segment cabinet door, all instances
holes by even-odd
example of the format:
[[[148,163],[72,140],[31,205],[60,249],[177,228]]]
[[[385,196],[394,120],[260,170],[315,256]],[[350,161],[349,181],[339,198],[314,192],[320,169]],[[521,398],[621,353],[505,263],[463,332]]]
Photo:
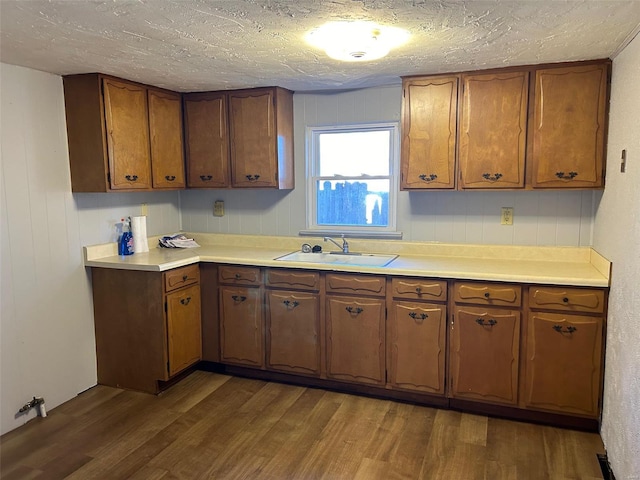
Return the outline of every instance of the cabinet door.
[[[319,295],[314,293],[277,291],[268,291],[266,296],[268,312],[267,319],[267,366],[272,369],[314,375],[319,375],[320,371],[319,310]]]
[[[147,90],[141,86],[109,79],[103,79],[103,86],[105,115],[111,189],[151,189],[151,167],[149,133],[147,95]]]
[[[388,321],[388,383],[394,387],[438,394],[444,394],[445,382],[445,341],[446,307],[442,305],[407,302],[393,302]]]
[[[528,89],[528,72],[514,72],[498,74],[463,75],[463,94],[459,146],[461,188],[519,188],[524,186],[524,174],[526,143],[526,132]]]
[[[184,97],[186,149],[186,158],[188,177],[188,186],[192,188],[225,188],[229,186],[229,145],[227,115],[227,96],[221,93],[188,94]]]
[[[275,127],[274,97],[272,89],[256,89],[247,91],[233,93],[229,95],[230,146],[231,154],[231,170],[232,186],[237,187],[276,187],[277,170],[278,160],[276,156],[276,147],[277,137]]]
[[[455,158],[458,78],[454,76],[404,80],[403,90],[401,178],[401,190],[423,189],[452,189],[455,185]]]
[[[202,341],[201,337],[200,290],[200,285],[193,286],[176,291],[167,295],[167,324],[168,346],[169,377],[192,365],[201,359],[201,351]]]
[[[599,414],[599,404],[602,368],[602,353],[603,319],[599,317],[545,313],[530,313],[527,331],[526,369],[524,403],[529,408],[555,411],[572,414],[584,415],[597,418]]]
[[[260,288],[240,288],[228,286],[220,286],[220,296],[221,360],[225,362],[262,367],[264,366],[264,357],[263,312]]]
[[[451,327],[451,344],[450,357],[451,379],[451,393],[453,397],[485,401],[494,403],[517,404],[520,314],[516,311],[495,309],[472,308],[455,306],[454,321]]]
[[[181,96],[177,93],[148,89],[148,97],[149,119],[153,188],[185,188],[183,147],[183,138]]]
[[[336,296],[329,296],[326,301],[327,323],[327,376],[331,378],[371,384],[385,384],[385,304],[384,299],[353,298]]]
[[[603,180],[606,120],[606,108],[608,64],[536,70],[534,126],[532,130],[533,140],[532,165],[532,186],[540,188],[603,187]]]

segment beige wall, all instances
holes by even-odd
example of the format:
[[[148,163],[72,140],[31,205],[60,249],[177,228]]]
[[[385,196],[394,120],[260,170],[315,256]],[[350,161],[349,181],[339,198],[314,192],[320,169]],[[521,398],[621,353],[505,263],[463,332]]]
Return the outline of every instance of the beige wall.
[[[71,194],[61,77],[0,63],[1,179],[0,183],[1,263],[0,335],[0,432],[4,433],[20,425],[35,415],[33,410],[28,415],[16,416],[17,410],[34,396],[43,396],[49,410],[96,383],[96,363],[89,275],[82,264],[81,245],[114,241],[113,224],[123,216],[139,214],[141,201],[149,204],[149,235],[179,230],[179,193],[123,194]]]
[[[613,263],[608,319],[603,423],[602,435],[616,479],[640,479],[640,37],[636,37],[613,61],[612,87],[608,147],[607,185],[596,216],[594,232],[594,247]],[[627,164],[626,173],[620,173],[621,149],[627,149]]]

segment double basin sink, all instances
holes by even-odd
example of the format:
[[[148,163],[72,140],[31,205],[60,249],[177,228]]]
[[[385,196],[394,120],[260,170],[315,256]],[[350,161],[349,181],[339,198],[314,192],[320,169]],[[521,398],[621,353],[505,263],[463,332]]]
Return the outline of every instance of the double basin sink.
[[[301,251],[297,251],[277,258],[274,260],[284,261],[330,265],[368,266],[373,267],[382,267],[386,266],[394,260],[399,255],[391,254],[377,254],[355,253],[329,252],[307,253]]]

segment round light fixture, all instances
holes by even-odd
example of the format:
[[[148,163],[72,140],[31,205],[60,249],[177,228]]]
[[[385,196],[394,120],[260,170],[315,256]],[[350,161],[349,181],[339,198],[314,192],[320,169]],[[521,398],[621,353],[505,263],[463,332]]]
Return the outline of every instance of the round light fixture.
[[[313,46],[323,49],[329,57],[337,60],[351,62],[359,62],[376,60],[387,55],[391,49],[396,47],[407,41],[410,34],[405,30],[396,27],[384,26],[372,22],[358,21],[343,21],[341,22],[329,22],[309,32],[306,37],[306,41]]]

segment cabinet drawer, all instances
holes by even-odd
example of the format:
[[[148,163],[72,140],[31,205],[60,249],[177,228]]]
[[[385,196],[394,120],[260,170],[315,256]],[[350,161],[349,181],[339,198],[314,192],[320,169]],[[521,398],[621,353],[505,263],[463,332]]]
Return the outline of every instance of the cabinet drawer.
[[[438,300],[445,301],[447,297],[447,285],[446,281],[415,278],[393,278],[391,282],[392,295],[397,298],[401,298],[427,300]]]
[[[303,290],[311,290],[315,291],[319,290],[320,282],[320,276],[318,272],[292,270],[270,269],[266,271],[265,283],[267,286],[274,287],[291,288]]]
[[[260,269],[252,267],[228,266],[219,266],[219,280],[221,283],[242,285],[261,285],[261,280]]]
[[[481,305],[495,305],[520,306],[521,302],[521,287],[513,285],[506,285],[487,283],[461,282],[457,282],[454,287],[454,302],[469,303]]]
[[[385,296],[385,277],[381,277],[360,275],[334,274],[326,274],[326,289],[327,293],[344,293],[361,294],[379,296]]]
[[[596,290],[572,288],[552,287],[530,287],[529,304],[530,308],[541,309],[567,311],[604,313],[605,293],[603,290]]]
[[[164,277],[164,287],[166,292],[168,292],[190,285],[199,283],[200,279],[199,272],[199,266],[196,264],[178,268],[165,272]]]

